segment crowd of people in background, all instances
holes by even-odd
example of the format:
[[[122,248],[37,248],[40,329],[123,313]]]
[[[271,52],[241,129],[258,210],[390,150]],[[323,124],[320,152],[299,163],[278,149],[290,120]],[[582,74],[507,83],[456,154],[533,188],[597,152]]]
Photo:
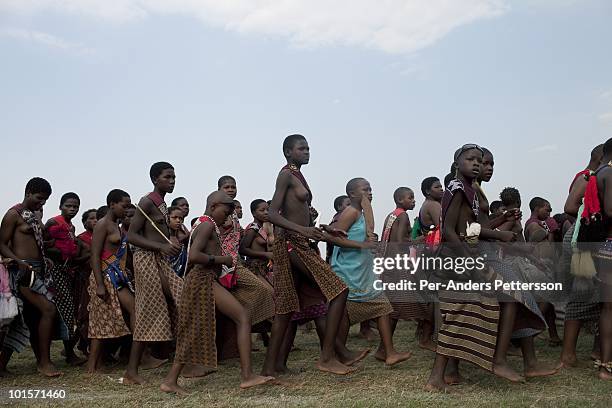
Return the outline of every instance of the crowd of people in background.
[[[512,382],[554,374],[577,365],[576,346],[582,326],[595,333],[592,355],[599,379],[612,380],[612,138],[592,150],[588,163],[571,182],[563,212],[553,215],[548,199],[530,196],[528,217],[521,213],[522,196],[516,187],[507,187],[491,201],[484,185],[492,179],[495,162],[491,150],[469,143],[455,151],[449,175],[441,179],[433,175],[421,181],[422,204],[414,220],[407,213],[415,208],[416,198],[414,189],[400,185],[393,194],[396,209],[390,209],[377,234],[372,204],[372,186],[365,177],[352,178],[332,204],[336,213],[329,224],[317,224],[318,213],[312,206],[313,194],[300,168],[310,162],[309,144],[302,135],[289,135],[281,145],[286,163],[277,176],[273,198],[254,198],[249,207],[253,221],[242,227],[243,207],[237,199],[237,179],[222,175],[215,190],[207,196],[205,213],[191,219],[188,198],[176,197],[168,207],[165,196],[174,192],[176,177],[172,164],[158,161],[149,168],[153,191],[136,201],[123,189],[112,189],[101,207],[82,211],[83,234],[75,235],[75,219],[81,210],[79,196],[72,191],[61,195],[59,213],[44,222],[43,207],[52,194],[52,186],[39,176],[26,182],[24,200],[7,210],[0,228],[1,349],[0,375],[6,377],[11,356],[31,347],[41,376],[56,377],[62,374],[52,362],[51,343],[63,340],[62,356],[70,366],[83,366],[91,375],[118,361],[126,365],[123,384],[145,384],[141,372],[173,360],[166,378],[159,380],[163,392],[185,394],[178,377],[200,377],[216,369],[219,359],[240,358],[240,388],[271,384],[288,372],[288,360],[300,325],[314,326],[320,342],[317,370],[338,375],[352,374],[371,349],[351,350],[349,328],[358,323],[360,336],[381,341],[373,357],[390,367],[407,361],[413,353],[395,347],[394,337],[399,321],[416,321],[419,347],[432,351],[433,367],[425,389],[440,392],[465,381],[459,371],[462,360]],[[414,257],[486,257],[486,269],[468,275],[475,280],[514,282],[564,282],[562,297],[550,298],[531,290],[457,291],[449,288],[426,292],[388,289],[398,282],[422,279],[444,282],[444,273],[388,269],[379,277],[373,271],[374,257],[393,257],[404,254]],[[562,346],[558,364],[547,364],[537,360],[534,338],[547,331],[550,347]],[[251,365],[252,341],[262,341],[266,353],[261,371]],[[523,357],[523,372],[518,372],[507,363],[507,356],[518,353]],[[564,310],[563,336],[557,332],[556,312]],[[318,242],[327,242],[326,254],[320,252]],[[377,289],[376,279],[383,279],[385,290]]]

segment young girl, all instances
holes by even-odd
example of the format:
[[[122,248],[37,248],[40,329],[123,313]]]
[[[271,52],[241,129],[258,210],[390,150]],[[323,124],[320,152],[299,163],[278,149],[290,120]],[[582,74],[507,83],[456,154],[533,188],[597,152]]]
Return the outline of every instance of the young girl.
[[[222,314],[230,318],[236,325],[241,368],[240,388],[250,388],[273,380],[273,378],[256,375],[251,370],[251,342],[250,335],[251,323],[248,311],[231,293],[218,283],[215,277],[219,275],[223,266],[232,268],[235,259],[222,247],[219,226],[233,211],[233,200],[226,194],[218,190],[207,198],[207,209],[205,215],[199,218],[193,230],[189,252],[189,260],[192,267],[186,275],[184,287],[180,303],[176,353],[174,364],[160,387],[163,392],[186,394],[185,390],[177,384],[178,378],[186,364],[190,364],[215,368],[217,364],[217,352],[215,344],[215,307]]]
[[[183,277],[187,261],[187,242],[189,238],[189,235],[184,226],[184,210],[176,206],[171,206],[168,210],[170,235],[169,239],[175,244],[181,247],[180,253],[176,256],[169,258],[172,267],[178,277]]]
[[[127,237],[121,233],[119,222],[125,215],[126,210],[130,204],[130,197],[125,191],[114,189],[107,196],[107,202],[109,209],[106,215],[99,220],[94,229],[91,247],[91,257],[92,273],[90,278],[89,293],[90,298],[89,309],[90,314],[89,323],[89,336],[91,340],[90,353],[87,368],[88,373],[95,373],[100,367],[102,354],[101,350],[102,340],[118,338],[128,335],[133,331],[135,317],[134,289],[126,271],[127,245]],[[143,383],[142,378],[129,379],[124,376],[124,381],[131,381],[135,383]],[[123,314],[124,310],[129,316],[129,328],[124,319]],[[130,354],[130,359],[137,357]]]
[[[239,251],[241,255],[246,256],[246,265],[251,271],[271,285],[273,285],[272,271],[271,266],[272,252],[268,250],[268,239],[267,230],[263,227],[265,223],[269,221],[268,216],[268,205],[266,201],[262,199],[255,199],[250,206],[251,212],[255,220],[246,227],[244,236],[241,242]]]
[[[348,238],[333,237],[329,239],[335,246],[331,260],[332,269],[345,283],[350,289],[346,306],[347,313],[341,324],[339,331],[339,341],[345,345],[350,325],[373,319],[377,319],[381,340],[383,353],[381,357],[387,365],[394,365],[406,360],[411,357],[411,352],[401,353],[396,351],[393,344],[390,318],[393,308],[382,291],[374,289],[373,255],[370,250],[375,247],[375,243],[367,239],[366,222],[362,202],[365,200],[372,201],[370,182],[362,178],[357,178],[349,181],[346,187],[347,194],[351,200],[351,205],[344,210],[335,224],[335,228],[347,232]],[[350,364],[354,362],[340,360],[345,364]],[[364,354],[357,357],[357,359],[364,358]]]

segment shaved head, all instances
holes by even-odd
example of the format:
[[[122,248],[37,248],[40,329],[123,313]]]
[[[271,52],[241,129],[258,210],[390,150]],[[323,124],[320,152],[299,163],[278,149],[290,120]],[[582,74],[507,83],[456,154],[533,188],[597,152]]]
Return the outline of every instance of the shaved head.
[[[225,204],[229,205],[234,206],[234,202],[233,199],[228,196],[225,192],[221,191],[215,191],[210,194],[207,198],[207,209],[212,207],[213,205],[218,204]]]

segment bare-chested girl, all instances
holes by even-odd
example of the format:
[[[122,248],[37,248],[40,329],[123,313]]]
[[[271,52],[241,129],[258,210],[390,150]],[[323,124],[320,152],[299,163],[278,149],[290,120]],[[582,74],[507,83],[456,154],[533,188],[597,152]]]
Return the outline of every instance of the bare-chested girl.
[[[45,376],[54,377],[61,375],[50,360],[50,348],[54,326],[58,313],[46,283],[49,274],[45,260],[45,253],[43,231],[43,226],[40,219],[34,213],[41,210],[52,192],[50,184],[42,178],[32,178],[26,185],[24,198],[22,202],[9,209],[2,220],[0,228],[0,251],[3,257],[10,258],[16,262],[9,268],[12,291],[24,301],[30,304],[38,310],[40,317],[35,331],[31,333],[31,340],[37,361],[38,371]]]
[[[116,189],[109,192],[107,196],[107,203],[109,210],[105,216],[98,221],[94,229],[91,247],[91,257],[92,271],[89,288],[90,302],[89,336],[91,340],[90,354],[87,369],[89,373],[95,373],[100,367],[102,354],[101,347],[103,340],[123,337],[133,332],[135,321],[134,291],[126,270],[127,251],[127,237],[121,231],[119,225],[131,203],[129,194],[122,190]],[[129,328],[124,319],[124,311],[129,317]],[[139,357],[133,350],[130,355],[131,360]],[[134,365],[134,361],[130,361],[129,365]]]
[[[225,192],[217,191],[208,196],[206,214],[198,219],[193,229],[189,251],[189,260],[190,268],[187,273],[180,305],[179,324],[175,361],[165,380],[160,387],[162,391],[183,394],[188,393],[176,382],[186,364],[216,368],[217,360],[215,341],[215,308],[228,317],[236,324],[237,328],[241,368],[241,388],[248,388],[270,382],[273,378],[253,374],[251,367],[251,321],[248,310],[226,289],[214,279],[220,274],[222,267],[234,267],[234,258],[222,250],[219,227],[234,210],[234,202]]]

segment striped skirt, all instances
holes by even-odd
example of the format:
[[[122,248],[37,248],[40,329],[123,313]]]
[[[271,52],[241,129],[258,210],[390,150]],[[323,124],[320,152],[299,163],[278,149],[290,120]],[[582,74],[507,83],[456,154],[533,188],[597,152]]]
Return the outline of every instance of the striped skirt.
[[[449,291],[439,291],[441,321],[438,336],[437,353],[450,358],[456,358],[468,361],[488,371],[493,371],[493,357],[495,352],[500,312],[499,304],[494,294],[453,292]]]

